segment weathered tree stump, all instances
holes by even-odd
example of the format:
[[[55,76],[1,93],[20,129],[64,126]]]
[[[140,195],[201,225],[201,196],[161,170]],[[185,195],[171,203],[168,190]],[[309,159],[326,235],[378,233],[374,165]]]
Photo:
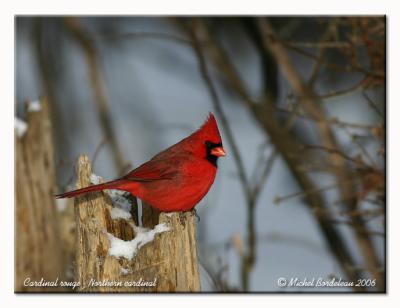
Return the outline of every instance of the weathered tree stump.
[[[64,262],[60,242],[58,215],[53,196],[56,188],[52,133],[52,127],[49,115],[49,107],[46,99],[41,99],[40,106],[37,102],[34,109],[27,113],[27,120],[28,130],[21,136],[15,136],[16,156],[16,175],[15,179],[16,209],[16,235],[15,248],[16,252],[15,265],[15,292],[26,292],[59,291],[59,288],[28,287],[29,282],[44,280],[53,281],[64,278]]]
[[[76,251],[76,281],[80,282],[79,292],[192,292],[200,291],[200,282],[199,278],[195,232],[195,221],[192,213],[185,213],[182,220],[178,213],[166,214],[144,209],[142,219],[145,227],[154,228],[163,223],[169,227],[169,231],[155,234],[154,240],[141,247],[132,259],[110,255],[111,239],[117,238],[127,242],[135,239],[138,229],[132,224],[139,218],[129,219],[111,219],[112,203],[106,192],[99,192],[86,195],[75,199],[75,212],[77,232]],[[90,186],[91,167],[87,156],[83,155],[79,157],[78,168],[78,188]]]

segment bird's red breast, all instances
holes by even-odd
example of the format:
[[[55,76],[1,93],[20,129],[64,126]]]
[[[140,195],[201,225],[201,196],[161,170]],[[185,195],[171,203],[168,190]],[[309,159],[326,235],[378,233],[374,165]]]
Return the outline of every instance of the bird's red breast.
[[[138,197],[151,206],[164,212],[179,211],[187,211],[193,209],[200,200],[206,195],[214,181],[217,170],[217,162],[218,158],[225,155],[225,153],[215,117],[210,113],[209,117],[203,125],[199,129],[189,136],[172,146],[161,152],[148,161],[132,171],[120,179],[114,181],[85,188],[60,195],[57,197],[70,197],[84,193],[106,189],[117,189],[127,191]]]

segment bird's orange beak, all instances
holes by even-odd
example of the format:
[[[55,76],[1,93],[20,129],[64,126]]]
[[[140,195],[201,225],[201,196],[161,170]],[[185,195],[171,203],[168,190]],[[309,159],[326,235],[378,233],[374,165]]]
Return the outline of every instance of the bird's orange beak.
[[[211,150],[211,154],[218,157],[221,157],[226,155],[226,153],[223,148],[224,147],[217,147],[212,149]]]

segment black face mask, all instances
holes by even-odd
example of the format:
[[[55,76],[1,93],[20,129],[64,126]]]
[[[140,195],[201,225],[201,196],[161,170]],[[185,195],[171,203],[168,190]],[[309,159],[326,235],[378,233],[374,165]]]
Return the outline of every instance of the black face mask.
[[[218,147],[222,147],[222,143],[214,143],[210,141],[206,141],[205,143],[206,149],[206,159],[212,164],[216,167],[217,167],[217,161],[219,157],[212,154],[211,155],[211,150]]]

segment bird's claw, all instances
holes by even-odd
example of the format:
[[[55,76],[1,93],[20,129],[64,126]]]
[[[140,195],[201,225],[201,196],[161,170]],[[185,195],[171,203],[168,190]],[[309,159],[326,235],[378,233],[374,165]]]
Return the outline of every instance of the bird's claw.
[[[185,226],[185,220],[186,220],[185,216],[185,212],[179,212],[179,216],[180,224],[183,226]]]
[[[193,216],[195,216],[197,218],[197,222],[200,222],[200,217],[197,213],[197,211],[194,207],[191,212]]]
[[[181,225],[185,226],[186,220],[185,213],[187,212],[179,212],[179,218]],[[196,217],[198,222],[200,222],[200,217],[197,213],[196,209],[192,209],[191,212],[192,216],[195,216]]]

